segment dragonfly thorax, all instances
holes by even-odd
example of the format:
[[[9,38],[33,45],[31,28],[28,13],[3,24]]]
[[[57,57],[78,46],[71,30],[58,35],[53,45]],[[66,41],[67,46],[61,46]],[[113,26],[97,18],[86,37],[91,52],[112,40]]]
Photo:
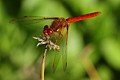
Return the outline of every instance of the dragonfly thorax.
[[[61,30],[65,27],[66,23],[66,19],[64,18],[60,18],[58,19],[53,21],[50,27],[54,32],[61,32]]]

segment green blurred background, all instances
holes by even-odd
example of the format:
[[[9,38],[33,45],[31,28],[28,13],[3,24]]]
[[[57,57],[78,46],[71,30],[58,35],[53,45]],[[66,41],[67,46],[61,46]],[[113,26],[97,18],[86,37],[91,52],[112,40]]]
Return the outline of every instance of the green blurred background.
[[[99,16],[94,18],[70,24],[69,34],[68,49],[68,65],[66,71],[64,72],[62,68],[62,61],[59,62],[58,67],[55,73],[52,73],[52,63],[54,54],[47,53],[46,65],[45,74],[45,80],[91,80],[119,80],[120,78],[120,21],[120,0],[0,0],[0,80],[41,80],[39,79],[40,71],[40,59],[39,58],[42,53],[44,48],[40,46],[40,47],[36,48],[37,41],[32,38],[33,36],[37,36],[41,34],[40,30],[42,30],[40,26],[38,25],[33,27],[33,26],[26,25],[24,26],[17,22],[13,24],[9,22],[12,18],[18,18],[22,16],[32,16],[53,17],[72,17],[84,14],[93,12],[98,11],[102,12]]]

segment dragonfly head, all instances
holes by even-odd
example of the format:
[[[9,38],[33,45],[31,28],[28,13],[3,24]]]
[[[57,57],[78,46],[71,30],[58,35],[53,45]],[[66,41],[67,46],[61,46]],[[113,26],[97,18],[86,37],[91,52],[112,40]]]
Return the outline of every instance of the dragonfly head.
[[[43,32],[46,36],[47,35],[51,36],[53,33],[52,29],[47,26],[49,25],[45,25],[44,28]]]

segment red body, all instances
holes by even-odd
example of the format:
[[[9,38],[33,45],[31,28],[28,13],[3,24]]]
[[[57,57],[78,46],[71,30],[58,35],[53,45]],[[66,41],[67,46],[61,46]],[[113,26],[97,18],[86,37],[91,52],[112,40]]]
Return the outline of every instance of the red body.
[[[95,12],[93,13],[92,13],[80,16],[72,18],[68,18],[66,19],[68,23],[76,22],[82,20],[89,18],[91,18],[99,15],[101,12]]]
[[[63,34],[61,32],[63,28],[67,27],[70,28],[68,27],[69,25],[67,24],[79,21],[84,20],[88,18],[91,18],[99,15],[101,12],[92,12],[94,13],[86,14],[84,15],[71,18],[66,18],[68,19],[62,18],[44,18],[47,19],[53,19],[54,20],[51,25],[50,28],[44,28],[43,32],[44,32],[45,35],[52,35],[54,31],[55,32],[57,32],[61,35]],[[46,25],[45,24],[45,26],[46,26]]]

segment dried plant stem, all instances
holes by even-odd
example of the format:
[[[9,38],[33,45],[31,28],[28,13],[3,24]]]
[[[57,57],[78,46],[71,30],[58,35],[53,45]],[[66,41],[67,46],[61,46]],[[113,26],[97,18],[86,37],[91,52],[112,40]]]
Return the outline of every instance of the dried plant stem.
[[[44,76],[45,66],[45,61],[47,49],[46,47],[45,49],[42,60],[41,67],[40,80],[44,80]]]
[[[45,48],[42,60],[41,67],[40,76],[40,80],[44,80],[44,72],[45,68],[44,70],[45,66],[45,62],[46,54],[48,47],[51,51],[51,49],[55,50],[59,50],[60,48],[60,47],[50,40],[50,36],[48,35],[41,35],[37,37],[32,37],[35,39],[39,41],[37,45],[37,47],[40,45],[45,45],[46,43],[46,48]]]
[[[88,60],[84,61],[84,65],[87,72],[90,78],[90,80],[101,80],[100,76],[98,75],[97,71],[94,66],[92,62],[91,62],[89,58]]]
[[[84,67],[86,70],[86,71],[90,78],[90,80],[101,80],[101,78],[98,74],[96,69],[95,68],[95,67],[92,62],[89,58],[92,53],[93,53],[94,47],[90,44],[88,44],[83,50],[82,54],[84,55],[81,55],[81,58],[83,62]]]

